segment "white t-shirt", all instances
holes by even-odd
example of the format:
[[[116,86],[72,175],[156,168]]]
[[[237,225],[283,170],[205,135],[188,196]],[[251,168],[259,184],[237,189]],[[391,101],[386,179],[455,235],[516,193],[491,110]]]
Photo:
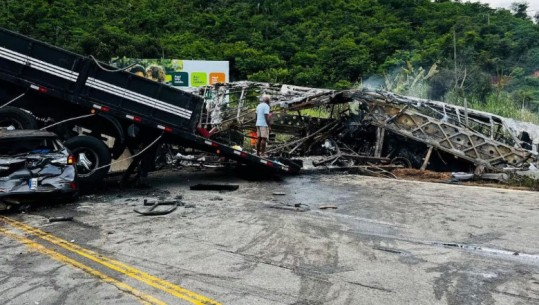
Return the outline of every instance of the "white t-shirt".
[[[268,125],[267,123],[264,115],[270,113],[270,108],[268,104],[266,103],[261,103],[257,106],[256,110],[257,118],[256,122],[256,126],[263,127],[268,127]]]

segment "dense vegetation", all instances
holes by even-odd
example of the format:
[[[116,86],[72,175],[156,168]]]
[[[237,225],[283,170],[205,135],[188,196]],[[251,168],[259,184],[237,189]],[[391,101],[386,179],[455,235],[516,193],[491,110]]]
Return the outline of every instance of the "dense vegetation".
[[[511,108],[507,115],[516,115],[522,108],[538,111],[539,79],[532,74],[539,69],[539,26],[527,17],[525,3],[516,3],[514,11],[492,9],[484,4],[442,0],[242,0],[106,0],[1,0],[0,5],[0,26],[16,31],[83,54],[91,54],[106,62],[112,57],[206,59],[231,61],[231,78],[293,83],[299,85],[335,88],[347,88],[360,84],[381,86],[390,90],[437,99],[449,99],[459,102],[466,98],[477,106],[499,104],[493,111],[500,112],[499,107]]]

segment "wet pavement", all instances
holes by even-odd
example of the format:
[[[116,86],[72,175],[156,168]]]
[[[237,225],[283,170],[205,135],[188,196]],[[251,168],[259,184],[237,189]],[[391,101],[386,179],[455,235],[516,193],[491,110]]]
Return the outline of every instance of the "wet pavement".
[[[539,218],[538,193],[522,191],[393,180],[347,175],[313,175],[266,181],[245,181],[222,172],[209,170],[198,172],[168,171],[151,175],[152,189],[120,190],[111,185],[100,193],[83,197],[77,203],[32,210],[24,214],[3,215],[47,232],[72,244],[136,268],[137,272],[118,272],[87,257],[83,257],[59,244],[41,241],[34,231],[0,220],[0,226],[9,232],[0,235],[2,248],[0,259],[0,304],[137,304],[144,300],[136,294],[49,256],[6,234],[19,234],[83,263],[140,292],[168,304],[197,304],[196,297],[202,296],[221,304],[484,304],[539,304],[539,240],[536,236],[536,223]],[[142,207],[143,199],[175,198],[181,195],[185,204],[166,216],[142,216],[132,211]],[[230,183],[240,185],[234,192],[191,191],[188,186],[199,183]],[[151,286],[147,274],[173,285],[177,292],[184,288],[196,300],[183,298],[162,287]],[[48,217],[73,216],[73,221],[49,223]],[[138,272],[146,274],[142,280],[132,276]],[[337,208],[320,209],[323,205]]]

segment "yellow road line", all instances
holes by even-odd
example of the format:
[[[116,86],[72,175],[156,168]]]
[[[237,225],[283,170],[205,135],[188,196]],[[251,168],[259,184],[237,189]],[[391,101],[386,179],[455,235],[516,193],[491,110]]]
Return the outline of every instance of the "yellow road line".
[[[41,230],[23,223],[1,215],[0,219],[14,227],[39,237],[49,242],[79,255],[87,258],[108,268],[138,280],[148,285],[168,293],[174,296],[196,305],[221,305],[218,302],[177,285],[151,275],[135,268],[92,251],[68,242]]]
[[[167,305],[167,304],[150,295],[144,293],[126,284],[108,276],[75,260],[63,255],[55,250],[49,249],[40,244],[29,239],[11,232],[3,228],[0,228],[0,234],[20,242],[32,249],[40,253],[45,254],[58,261],[82,270],[93,276],[94,276],[107,283],[115,286],[119,289],[135,296],[141,300],[143,304]]]

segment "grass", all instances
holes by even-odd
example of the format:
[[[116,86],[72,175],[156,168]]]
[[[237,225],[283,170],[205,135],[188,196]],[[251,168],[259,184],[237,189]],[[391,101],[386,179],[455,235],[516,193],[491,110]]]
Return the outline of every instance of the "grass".
[[[318,118],[329,118],[330,112],[325,109],[321,107],[316,107],[318,108],[306,109],[300,110],[301,115],[306,116]]]
[[[522,108],[516,104],[508,93],[503,92],[497,97],[495,93],[488,96],[485,102],[472,98],[468,100],[468,104],[469,108],[495,114],[503,117],[515,119],[521,121],[533,123],[539,125],[539,113],[533,112],[526,108]],[[461,106],[465,105],[463,99],[458,97],[453,93],[449,93],[446,97],[446,102]]]

